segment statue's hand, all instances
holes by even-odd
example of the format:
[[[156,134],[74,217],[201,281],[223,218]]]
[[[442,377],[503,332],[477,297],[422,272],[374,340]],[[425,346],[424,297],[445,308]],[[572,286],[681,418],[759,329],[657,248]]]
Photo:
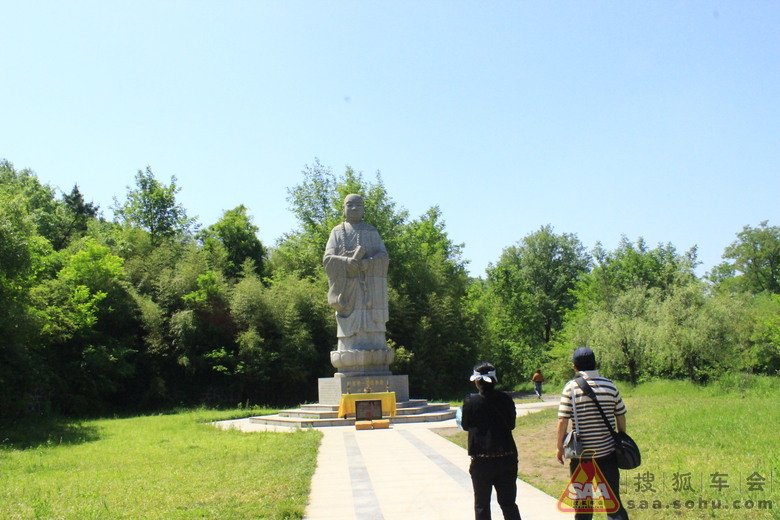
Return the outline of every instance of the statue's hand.
[[[358,273],[361,269],[361,263],[360,261],[350,257],[351,258],[347,258],[347,262],[346,271],[348,275],[354,275]]]

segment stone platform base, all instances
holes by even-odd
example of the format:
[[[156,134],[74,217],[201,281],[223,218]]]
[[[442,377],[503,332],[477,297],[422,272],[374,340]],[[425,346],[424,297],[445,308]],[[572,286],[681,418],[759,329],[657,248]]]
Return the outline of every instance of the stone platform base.
[[[358,376],[345,375],[338,377],[318,379],[319,404],[338,405],[343,394],[356,393],[363,393],[368,387],[374,392],[383,392],[388,391],[395,392],[397,402],[409,401],[409,387],[407,375],[374,375]]]
[[[250,418],[250,423],[297,429],[355,425],[356,417],[338,418],[338,405],[312,404],[303,404],[299,409],[283,410],[277,414]],[[414,399],[397,403],[396,416],[387,419],[390,425],[402,423],[429,422],[439,422],[454,419],[456,415],[456,409],[450,407],[449,403],[430,403],[422,399]]]

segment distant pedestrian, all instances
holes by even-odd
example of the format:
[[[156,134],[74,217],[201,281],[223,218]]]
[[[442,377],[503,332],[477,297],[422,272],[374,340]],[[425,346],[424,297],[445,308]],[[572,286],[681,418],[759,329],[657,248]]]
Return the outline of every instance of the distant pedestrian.
[[[572,405],[576,406],[578,428],[582,444],[585,451],[582,458],[574,458],[570,460],[570,475],[574,473],[581,462],[586,475],[590,476],[594,474],[593,461],[598,466],[620,506],[616,512],[606,515],[609,520],[629,520],[628,513],[620,502],[619,489],[620,475],[615,451],[615,442],[596,405],[584,392],[577,381],[579,379],[592,388],[601,407],[615,429],[620,432],[626,432],[626,408],[616,387],[612,381],[600,375],[596,368],[595,353],[589,348],[583,347],[575,350],[572,358],[577,377],[566,384],[562,393],[559,406],[557,436],[557,458],[560,463],[564,463],[564,443],[570,420],[573,416]],[[589,512],[577,512],[574,520],[590,520],[593,515]],[[575,399],[572,403],[572,393]]]
[[[538,399],[542,399],[542,383],[544,382],[544,378],[542,374],[540,369],[537,369],[534,374],[532,378],[534,385],[534,390],[538,398]]]
[[[467,395],[462,408],[461,427],[468,432],[468,453],[471,457],[470,472],[474,493],[475,520],[491,520],[490,502],[493,488],[495,487],[497,498],[505,520],[522,520],[516,502],[517,488],[518,454],[512,431],[515,427],[516,411],[514,402],[508,394],[494,388],[497,381],[495,367],[489,363],[481,363],[476,366],[470,380],[474,382],[480,393]]]

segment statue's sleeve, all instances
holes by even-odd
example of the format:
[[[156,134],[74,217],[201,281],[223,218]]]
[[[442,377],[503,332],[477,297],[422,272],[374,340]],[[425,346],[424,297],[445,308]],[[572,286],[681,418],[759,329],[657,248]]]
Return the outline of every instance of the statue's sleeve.
[[[370,259],[367,281],[370,288],[372,311],[372,320],[384,330],[384,325],[389,319],[387,277],[389,257],[384,244],[378,232],[374,231],[372,238],[374,253]]]
[[[378,232],[375,229],[372,234],[373,252],[370,259],[370,274],[374,276],[386,277],[389,260],[388,254],[385,246]]]
[[[381,236],[377,231],[378,251],[373,257],[388,258],[388,254],[385,245],[381,238]]]
[[[347,258],[338,255],[337,252],[338,247],[336,233],[332,231],[326,246],[325,253],[323,259],[323,264],[329,283],[328,304],[340,311],[343,306],[339,301],[339,296],[344,293],[347,280],[347,275],[346,271],[347,265]]]

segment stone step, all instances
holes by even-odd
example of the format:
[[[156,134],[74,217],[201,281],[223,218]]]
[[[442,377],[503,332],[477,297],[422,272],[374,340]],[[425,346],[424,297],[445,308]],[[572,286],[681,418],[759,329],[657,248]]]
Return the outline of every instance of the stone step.
[[[338,405],[314,404],[303,404],[297,409],[282,410],[278,412],[278,416],[305,419],[331,419],[338,418]],[[423,399],[414,399],[396,403],[396,415],[413,415],[436,412],[445,411],[449,409],[449,404],[445,403],[434,403],[428,404],[427,400]]]
[[[356,419],[339,419],[335,418],[329,419],[313,419],[297,417],[286,417],[278,415],[269,415],[249,418],[251,423],[294,428],[300,429],[337,426],[354,425]]]
[[[259,416],[249,418],[252,423],[295,428],[313,428],[335,426],[355,425],[355,417],[341,419],[337,417],[337,411],[332,411],[329,406],[325,406],[327,410],[321,411],[313,409],[320,406],[309,406],[304,405],[298,410],[285,410],[273,415]],[[445,403],[436,403],[420,406],[421,402],[428,402],[423,400],[415,400],[415,406],[411,407],[405,406],[397,406],[395,417],[389,418],[391,423],[428,422],[435,422],[453,419],[456,414],[456,410],[451,408]]]
[[[396,423],[430,422],[438,422],[453,419],[456,417],[456,410],[449,408],[445,411],[434,412],[411,415],[398,415],[390,419],[391,424]]]
[[[280,410],[277,415],[284,417],[307,419],[334,419],[338,418],[338,409],[333,410],[321,411],[310,408],[301,407],[300,409],[288,410]],[[423,406],[409,407],[396,407],[396,416],[410,416],[448,411],[451,407],[446,403],[434,403]]]
[[[396,402],[396,409],[405,408],[417,408],[427,406],[429,402],[425,399],[411,399],[407,401]]]
[[[302,404],[299,409],[314,412],[323,412],[338,411],[338,405],[320,404]]]
[[[338,411],[339,405],[335,404],[331,404],[312,403],[308,404],[304,404],[300,405],[300,409],[309,412],[323,412]],[[396,403],[396,409],[407,408],[417,408],[426,406],[429,402],[425,399],[411,399],[407,401],[400,401]]]
[[[338,410],[328,411],[317,411],[306,409],[299,409],[295,410],[282,410],[278,412],[278,415],[283,417],[307,419],[333,419],[338,418]]]
[[[409,407],[396,407],[396,415],[413,415],[445,411],[450,410],[450,405],[447,403],[432,403],[421,406]]]

